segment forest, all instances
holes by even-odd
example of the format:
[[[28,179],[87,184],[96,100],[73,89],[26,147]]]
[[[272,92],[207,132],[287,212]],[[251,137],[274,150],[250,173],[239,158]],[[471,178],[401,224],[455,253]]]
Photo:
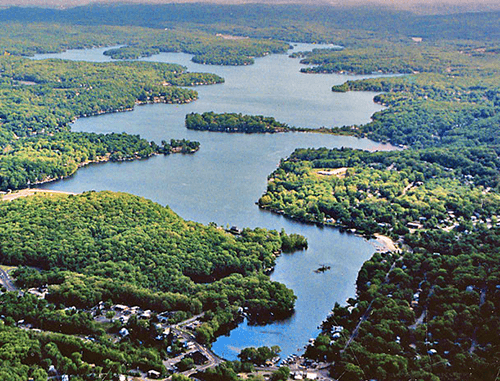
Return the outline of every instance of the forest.
[[[413,148],[458,145],[497,145],[499,97],[498,90],[500,83],[496,74],[500,69],[494,41],[447,41],[445,46],[443,42],[415,42],[409,39],[402,42],[375,40],[363,47],[348,48],[341,50],[317,49],[303,57],[301,62],[313,65],[302,69],[305,73],[328,72],[341,72],[361,74],[377,73],[392,74],[358,81],[348,81],[341,85],[333,86],[332,90],[337,92],[354,91],[374,91],[380,93],[374,100],[389,108],[374,114],[370,123],[352,129],[354,134]]]
[[[331,377],[349,380],[369,379],[388,380],[414,379],[431,380],[495,380],[498,373],[498,263],[497,246],[499,222],[498,80],[499,66],[495,41],[445,41],[405,40],[398,42],[378,38],[364,45],[294,54],[305,64],[314,65],[303,69],[303,73],[378,73],[387,75],[333,86],[332,91],[375,91],[380,93],[374,99],[388,108],[373,115],[371,122],[361,126],[344,126],[343,131],[398,145],[405,150],[388,152],[366,152],[347,149],[298,149],[269,176],[267,192],[259,199],[259,206],[299,220],[349,229],[367,237],[383,234],[400,243],[402,250],[395,253],[377,253],[363,266],[358,275],[356,297],[348,300],[346,306],[337,304],[322,325],[322,332],[306,350],[306,357],[331,363]]]
[[[499,147],[498,12],[437,15],[423,15],[372,8],[340,9],[330,6],[170,4],[159,7],[98,5],[64,10],[7,8],[0,10],[0,176],[2,191],[70,175],[80,166],[92,161],[142,158],[157,153],[192,152],[200,148],[198,142],[165,139],[160,145],[126,134],[101,135],[71,132],[69,125],[74,118],[132,109],[137,104],[157,102],[184,103],[196,100],[197,92],[181,87],[223,82],[222,78],[207,73],[187,73],[181,66],[126,61],[163,52],[192,53],[194,62],[246,66],[256,57],[287,51],[290,41],[334,43],[335,48],[291,55],[302,61],[304,76],[319,73],[371,73],[375,77],[331,87],[333,91],[376,91],[375,101],[387,107],[365,125],[340,127],[323,132],[347,133],[397,145],[406,150],[389,152],[366,152],[343,149],[297,149],[270,177],[266,193],[259,199],[259,206],[299,220],[351,229],[369,237],[381,233],[401,242],[403,250],[396,253],[376,253],[359,271],[356,296],[343,305],[336,305],[321,327],[322,332],[307,350],[307,357],[331,362],[331,377],[344,379],[496,380],[498,372],[499,346],[498,191]],[[19,265],[15,273],[20,287],[51,286],[47,301],[6,292],[0,295],[1,380],[46,380],[50,364],[78,379],[93,379],[96,373],[108,378],[131,369],[156,369],[166,375],[161,360],[166,357],[165,348],[154,343],[154,322],[130,322],[132,340],[112,344],[108,337],[118,326],[98,327],[85,311],[100,302],[128,302],[157,311],[175,311],[177,319],[204,312],[202,325],[196,329],[197,341],[208,344],[238,320],[240,306],[256,322],[289,315],[295,300],[293,292],[264,274],[280,251],[307,247],[303,237],[262,229],[244,229],[241,235],[230,235],[214,224],[204,226],[180,219],[169,209],[131,195],[89,192],[78,196],[35,197],[0,204],[0,251],[3,264]],[[53,60],[35,61],[22,57],[74,48],[112,46],[105,54],[121,62],[90,63]],[[191,115],[186,120],[198,125],[266,129],[280,123],[266,117],[223,114]],[[237,373],[252,368],[247,363],[225,363],[198,376],[207,380],[238,380]],[[248,349],[241,360],[260,361],[258,349]],[[277,381],[289,377],[289,369],[281,368],[270,376]],[[26,331],[14,326],[24,319],[36,329]],[[71,336],[76,332],[84,333],[93,340]]]
[[[123,133],[100,134],[79,132],[61,132],[53,134],[44,135],[16,140],[5,148],[3,153],[0,157],[0,189],[8,190],[19,189],[54,180],[67,177],[75,173],[79,167],[92,163],[108,161],[121,161],[147,158],[156,154],[165,154],[178,153],[191,154],[199,150],[200,143],[183,139],[171,139],[170,142],[162,141],[161,146],[141,138],[137,135],[131,135]]]
[[[333,150],[323,149],[298,149],[287,159],[282,161],[279,168],[269,177],[267,192],[258,200],[260,207],[282,213],[298,220],[358,229],[360,233],[370,236],[376,233],[384,233],[396,239],[408,232],[408,225],[418,224],[431,229],[446,229],[458,226],[465,228],[471,225],[471,221],[488,224],[496,223],[500,205],[500,199],[497,192],[499,164],[498,152],[493,149],[471,148],[447,150],[441,149],[414,150],[372,153],[348,149]]]
[[[128,26],[122,27],[109,25],[91,26],[79,25],[63,26],[59,24],[63,21],[58,19],[56,23],[47,23],[46,19],[39,23],[35,23],[31,20],[29,29],[17,21],[0,23],[0,31],[4,32],[0,39],[0,48],[6,53],[17,56],[31,56],[38,53],[48,53],[59,52],[67,49],[86,48],[101,46],[117,46],[105,50],[105,55],[117,60],[128,60],[151,56],[163,52],[182,52],[194,55],[192,60],[197,63],[221,65],[248,65],[254,63],[254,57],[260,57],[274,53],[284,53],[289,49],[289,44],[282,41],[266,39],[244,38],[218,33],[211,33],[190,28],[171,28],[163,29]]]
[[[305,247],[307,243],[303,237],[262,229],[244,229],[239,236],[228,233],[214,224],[207,226],[183,220],[168,208],[136,196],[107,192],[87,192],[77,196],[67,195],[36,196],[0,203],[0,235],[2,262],[20,266],[15,273],[18,284],[23,287],[38,287],[49,284],[49,294],[42,300],[28,293],[21,297],[14,293],[3,293],[0,297],[0,314],[6,317],[1,325],[7,346],[26,346],[26,352],[13,351],[8,359],[4,353],[0,358],[15,369],[1,367],[3,371],[18,374],[21,380],[24,374],[46,376],[45,365],[56,364],[70,374],[88,376],[88,364],[93,363],[114,372],[135,368],[134,361],[144,361],[139,366],[147,371],[149,366],[165,372],[160,359],[165,356],[165,347],[154,343],[145,347],[130,344],[112,345],[106,339],[108,331],[93,320],[86,311],[100,302],[136,305],[159,312],[168,311],[183,312],[183,316],[205,312],[204,322],[196,331],[198,341],[209,344],[223,328],[239,318],[238,309],[245,308],[250,319],[258,321],[288,316],[293,309],[295,298],[293,292],[280,283],[270,281],[264,270],[273,266],[282,249],[291,251]],[[91,346],[77,360],[72,352],[81,352],[82,341],[63,335],[78,334],[95,336],[95,347]],[[17,337],[13,325],[20,320],[45,333],[39,335],[35,330]],[[102,351],[102,357],[95,361],[95,351]],[[135,358],[149,352],[148,360]],[[142,341],[148,337],[147,328]],[[35,355],[28,355],[31,347]]]
[[[194,113],[187,114],[185,120],[186,128],[194,130],[208,131],[229,132],[252,133],[269,133],[286,132],[291,130],[287,124],[276,121],[273,117],[268,117],[253,115],[245,115],[234,113],[228,113],[216,114],[213,112],[206,112],[202,114]]]
[[[135,136],[124,134],[101,135],[71,132],[68,124],[76,118],[111,112],[132,110],[136,104],[164,102],[169,103],[185,103],[197,99],[196,91],[179,86],[221,83],[223,79],[210,73],[187,73],[183,66],[170,64],[134,62],[105,63],[72,62],[59,60],[37,61],[11,56],[2,56],[0,60],[0,149],[0,190],[17,189],[71,175],[81,166],[93,161],[124,160],[148,157],[155,153],[194,152],[199,148],[199,144],[187,149],[187,142],[178,142],[171,147],[168,143],[162,147]]]
[[[2,247],[2,256],[5,263],[31,266],[47,270],[55,268],[86,274],[90,277],[100,275],[141,287],[167,292],[195,294],[205,288],[221,287],[231,274],[233,286],[245,281],[245,276],[252,276],[273,265],[276,256],[282,248],[282,233],[264,230],[244,230],[240,236],[234,236],[223,232],[215,226],[205,227],[196,223],[183,221],[169,209],[140,198],[125,194],[87,192],[80,196],[66,196],[36,197],[0,204]],[[98,303],[94,298],[81,305],[86,307]],[[283,310],[287,311],[293,306],[288,302],[282,302]],[[96,211],[100,212],[97,219]]]
[[[220,83],[224,81],[221,77],[207,73],[186,73],[186,69],[180,65],[140,62],[97,63],[55,60],[32,60],[10,56],[0,57],[1,84],[0,89],[2,130],[6,130],[20,137],[69,130],[68,123],[78,117],[132,109],[137,104],[158,102],[173,103],[185,103],[197,99],[197,94],[194,90],[178,87]]]

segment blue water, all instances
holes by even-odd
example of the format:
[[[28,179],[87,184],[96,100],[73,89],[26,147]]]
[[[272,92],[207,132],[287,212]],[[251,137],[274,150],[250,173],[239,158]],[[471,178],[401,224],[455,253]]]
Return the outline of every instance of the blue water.
[[[351,234],[341,233],[336,229],[298,223],[259,209],[255,203],[265,190],[267,177],[278,165],[281,158],[285,158],[298,147],[352,147],[371,150],[392,149],[393,147],[358,138],[301,133],[250,135],[190,131],[184,128],[184,118],[187,113],[208,111],[259,114],[272,116],[291,125],[309,127],[334,126],[366,123],[372,114],[382,108],[372,102],[373,93],[332,93],[330,86],[361,77],[334,75],[308,75],[299,73],[300,63],[283,55],[274,55],[257,59],[255,65],[242,67],[225,67],[193,64],[187,54],[169,53],[147,58],[153,60],[184,64],[191,71],[209,71],[223,76],[227,82],[220,85],[197,87],[200,97],[198,101],[184,105],[157,104],[137,107],[134,111],[79,119],[73,125],[73,130],[99,132],[129,132],[158,142],[164,139],[185,138],[202,142],[200,151],[193,155],[157,156],[147,160],[93,165],[81,169],[71,178],[44,185],[48,189],[77,192],[88,190],[104,190],[123,191],[143,196],[170,207],[185,219],[206,223],[213,221],[221,225],[235,225],[241,227],[263,227],[301,234],[307,237],[309,244],[308,250],[280,256],[271,279],[285,284],[297,294],[295,313],[290,319],[262,326],[249,326],[245,321],[227,335],[220,337],[213,345],[214,351],[228,359],[235,359],[240,349],[248,346],[279,345],[282,349],[282,356],[301,352],[308,339],[318,334],[318,326],[336,302],[344,303],[347,298],[355,295],[355,280],[362,263],[370,257],[374,249],[371,243]],[[44,56],[95,61],[109,61],[108,57],[102,56],[103,49],[91,49]],[[332,270],[319,274],[313,272],[322,264],[330,265]],[[304,50],[313,47],[301,44],[297,49]]]

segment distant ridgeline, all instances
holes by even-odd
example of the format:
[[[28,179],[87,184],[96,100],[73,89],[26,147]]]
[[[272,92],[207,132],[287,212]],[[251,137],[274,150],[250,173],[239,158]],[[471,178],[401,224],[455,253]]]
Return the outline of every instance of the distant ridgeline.
[[[124,45],[110,50],[106,54],[117,59],[132,59],[149,56],[162,52],[182,52],[193,54],[194,62],[227,65],[246,65],[254,62],[254,58],[273,53],[284,53],[289,47],[288,41],[335,43],[348,47],[365,47],[375,40],[389,40],[398,43],[407,38],[413,37],[427,41],[457,40],[468,41],[477,40],[488,42],[500,39],[500,12],[483,12],[442,15],[418,15],[382,7],[338,7],[323,5],[268,5],[260,4],[226,5],[217,4],[109,5],[100,4],[71,8],[63,10],[13,7],[0,10],[0,48],[11,54],[22,55],[62,51],[66,49],[99,46]],[[336,70],[336,64],[332,63],[326,70]],[[382,52],[380,59],[385,60]]]
[[[420,15],[405,11],[398,11],[391,7],[371,6],[348,7],[344,6],[284,4],[273,5],[265,4],[181,4],[175,3],[158,5],[108,4],[91,5],[64,9],[50,9],[10,7],[0,11],[0,18],[4,21],[25,22],[44,22],[99,27],[103,25],[126,26],[139,26],[163,31],[165,27],[175,30],[184,27],[209,31],[261,38],[272,38],[284,41],[331,42],[332,37],[361,31],[365,37],[416,36],[434,40],[490,40],[500,38],[498,26],[500,15],[499,11],[461,13],[430,15]],[[336,39],[342,43],[346,41]]]

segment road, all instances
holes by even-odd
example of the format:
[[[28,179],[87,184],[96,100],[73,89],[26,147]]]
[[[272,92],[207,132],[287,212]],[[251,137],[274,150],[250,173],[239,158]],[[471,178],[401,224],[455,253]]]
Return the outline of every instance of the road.
[[[426,317],[427,311],[427,309],[425,308],[420,316],[416,319],[414,324],[409,326],[408,328],[411,329],[415,330],[419,325],[423,324],[424,321]]]
[[[195,348],[193,352],[199,351],[208,358],[208,362],[199,366],[197,366],[193,369],[183,372],[184,375],[189,376],[199,371],[202,371],[216,366],[223,363],[225,360],[219,357],[209,349],[195,341],[193,335],[182,330],[174,328],[174,332],[184,339],[190,341],[194,343]]]
[[[0,282],[7,290],[8,291],[15,291],[19,290],[15,286],[12,280],[9,276],[7,272],[1,268],[0,269]]]
[[[373,299],[368,306],[364,313],[361,317],[358,323],[355,328],[351,334],[344,347],[340,352],[341,353],[345,352],[349,346],[356,337],[358,333],[360,327],[362,323],[366,321],[370,314],[371,314],[372,306],[374,299]],[[391,272],[395,268],[397,261],[401,260],[404,256],[400,256],[399,258],[394,261],[385,276],[384,284],[387,284],[389,280],[389,276]]]
[[[472,337],[471,348],[470,346],[469,352],[470,354],[474,353],[475,350],[477,346],[477,326],[474,330]],[[487,290],[485,287],[480,290],[480,296],[479,307],[481,307],[484,303],[486,300],[486,294]]]
[[[203,317],[204,316],[204,312],[202,313],[194,316],[188,319],[178,323],[172,326],[172,328],[176,328],[178,329],[191,323]]]
[[[195,321],[203,316],[203,313],[181,322],[171,327],[172,332],[178,337],[194,344],[194,349],[182,354],[175,358],[162,361],[166,368],[170,368],[179,361],[187,354],[199,351],[201,353],[209,360],[205,364],[199,365],[192,369],[182,372],[182,374],[189,377],[191,375],[222,364],[225,360],[218,356],[209,349],[195,341],[195,336],[191,333],[182,329],[182,327]]]

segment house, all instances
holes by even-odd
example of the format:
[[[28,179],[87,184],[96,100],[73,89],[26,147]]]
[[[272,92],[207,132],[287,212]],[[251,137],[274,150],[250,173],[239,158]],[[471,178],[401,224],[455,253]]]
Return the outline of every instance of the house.
[[[149,370],[147,373],[148,378],[157,379],[159,379],[161,377],[161,373],[155,370]]]
[[[341,337],[341,333],[340,332],[336,332],[332,335],[332,339],[336,340],[337,339]]]
[[[160,341],[161,341],[165,340],[165,336],[162,334],[158,334],[160,335],[155,336],[155,340]]]
[[[151,310],[147,310],[145,311],[141,314],[139,316],[140,319],[150,319],[152,314]]]
[[[341,332],[342,332],[343,328],[344,330],[343,326],[332,326],[331,331],[332,333]]]
[[[236,226],[232,226],[228,231],[230,233],[238,235],[242,233],[242,230],[240,229]]]
[[[117,304],[113,306],[112,309],[118,312],[121,312],[129,309],[129,307],[125,305]]]
[[[39,290],[42,288],[30,288],[29,290],[28,288],[28,293],[29,293],[36,296],[36,297],[40,299],[44,299],[47,294],[48,294],[48,290],[42,291]]]
[[[130,309],[133,314],[137,314],[142,313],[142,309],[138,306],[134,306],[130,308]]]
[[[162,323],[167,323],[169,318],[165,316],[158,315],[157,317],[159,322]]]
[[[123,337],[130,335],[129,334],[129,332],[127,328],[122,328],[121,330],[120,328],[119,335]]]
[[[421,229],[423,225],[418,222],[408,222],[407,225],[408,228],[413,229]]]
[[[204,354],[199,351],[195,351],[186,355],[185,357],[193,359],[194,364],[197,365],[201,365],[207,362],[208,362],[209,359]]]
[[[54,365],[50,365],[48,369],[48,374],[52,376],[55,375],[57,375],[57,370]]]

